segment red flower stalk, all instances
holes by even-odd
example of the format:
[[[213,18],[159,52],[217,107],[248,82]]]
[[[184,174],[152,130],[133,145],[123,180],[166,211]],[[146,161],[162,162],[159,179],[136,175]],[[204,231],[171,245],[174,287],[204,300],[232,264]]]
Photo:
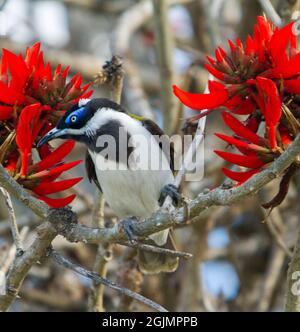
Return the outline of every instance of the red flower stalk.
[[[47,144],[37,150],[36,145],[37,141],[47,132],[54,127],[61,116],[80,99],[90,97],[93,91],[89,89],[91,83],[82,87],[82,78],[78,73],[67,83],[67,78],[69,67],[63,70],[60,64],[52,71],[50,63],[44,64],[43,54],[40,50],[40,43],[36,43],[25,51],[25,56],[15,54],[7,50],[3,50],[0,68],[0,161],[9,173],[21,184],[32,192],[35,196],[44,201],[50,206],[55,208],[67,205],[74,199],[75,195],[56,199],[47,196],[69,189],[82,179],[77,178],[60,181],[55,181],[63,172],[78,165],[81,161],[77,161],[64,164],[63,159],[70,153],[74,146],[73,142],[69,141],[63,144],[53,151],[51,147]]]
[[[205,116],[216,108],[223,108],[234,114],[248,116],[243,123],[228,113],[223,113],[223,119],[226,125],[234,132],[234,136],[230,137],[219,133],[217,136],[240,151],[241,155],[219,151],[215,152],[228,162],[248,168],[248,170],[241,172],[235,172],[228,169],[223,169],[224,174],[239,183],[246,181],[253,175],[260,171],[262,167],[277,158],[295,138],[300,130],[300,114],[299,110],[300,98],[300,55],[297,51],[297,40],[293,22],[281,28],[274,27],[272,23],[263,17],[258,17],[254,29],[253,37],[248,36],[244,45],[238,38],[235,42],[228,40],[230,50],[226,51],[219,46],[215,52],[215,59],[207,57],[208,62],[205,67],[218,81],[208,83],[209,93],[205,94],[196,94],[185,92],[174,85],[174,93],[184,105],[200,111],[200,114],[188,120],[189,122]],[[257,135],[258,128],[262,136]],[[292,176],[289,171],[289,180]]]

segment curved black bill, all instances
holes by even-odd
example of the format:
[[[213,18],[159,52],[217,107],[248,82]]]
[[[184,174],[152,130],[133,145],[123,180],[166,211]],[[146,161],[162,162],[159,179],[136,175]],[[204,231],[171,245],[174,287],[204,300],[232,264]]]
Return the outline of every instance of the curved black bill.
[[[38,148],[42,146],[44,144],[56,138],[62,137],[65,133],[65,131],[63,128],[62,130],[60,129],[54,128],[48,132],[38,143],[37,146]]]

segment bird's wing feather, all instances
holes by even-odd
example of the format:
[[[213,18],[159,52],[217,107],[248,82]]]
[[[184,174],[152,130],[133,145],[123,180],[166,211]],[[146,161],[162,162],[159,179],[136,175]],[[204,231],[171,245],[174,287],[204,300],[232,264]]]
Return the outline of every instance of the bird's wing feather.
[[[156,123],[149,119],[142,119],[140,120],[143,125],[151,134],[156,136],[160,139],[164,135],[164,139],[168,141],[170,144],[170,151],[165,150],[167,146],[168,148],[168,144],[161,144],[161,141],[159,145],[162,150],[167,157],[167,159],[170,155],[169,161],[170,163],[170,167],[173,173],[174,173],[174,154],[175,156],[173,142],[170,142],[169,138],[164,132]]]
[[[93,181],[102,193],[102,190],[99,182],[97,178],[95,167],[94,163],[88,151],[86,151],[86,155],[85,164],[88,177],[88,178],[91,183]]]

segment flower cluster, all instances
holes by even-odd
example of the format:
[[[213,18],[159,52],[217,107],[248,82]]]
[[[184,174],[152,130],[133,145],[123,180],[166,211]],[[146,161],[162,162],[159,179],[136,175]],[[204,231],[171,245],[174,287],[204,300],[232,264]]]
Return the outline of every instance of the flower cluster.
[[[29,190],[37,197],[52,207],[61,207],[67,205],[74,199],[75,195],[56,199],[47,196],[70,188],[82,179],[76,178],[59,181],[55,181],[63,172],[77,165],[80,161],[64,163],[63,159],[70,153],[75,143],[69,140],[54,150],[47,144],[37,149],[36,144],[41,137],[54,127],[61,116],[81,98],[87,98],[94,92],[89,89],[91,83],[82,87],[82,78],[78,73],[67,83],[69,68],[62,70],[61,64],[57,66],[53,73],[50,63],[45,64],[42,51],[40,51],[40,43],[36,43],[26,50],[25,56],[15,54],[3,48],[0,66],[0,162],[11,175],[21,184]]]
[[[249,169],[239,172],[224,168],[223,171],[226,176],[241,184],[279,156],[293,140],[300,131],[300,52],[297,54],[297,43],[294,22],[280,28],[274,27],[271,22],[263,17],[258,17],[254,29],[253,37],[248,36],[244,46],[238,38],[235,42],[229,41],[229,52],[219,47],[215,50],[215,59],[207,56],[208,62],[204,67],[219,81],[208,81],[209,94],[194,94],[183,91],[174,85],[174,93],[186,106],[200,111],[200,114],[189,120],[196,120],[208,114],[216,108],[225,108],[222,114],[225,124],[234,132],[233,136],[215,134],[222,140],[237,148],[239,154],[221,151],[214,151],[227,162]],[[283,183],[288,183],[287,179],[297,167],[293,166],[287,172]],[[270,205],[274,206],[283,200],[282,192]],[[247,118],[242,122],[234,115],[242,115]]]

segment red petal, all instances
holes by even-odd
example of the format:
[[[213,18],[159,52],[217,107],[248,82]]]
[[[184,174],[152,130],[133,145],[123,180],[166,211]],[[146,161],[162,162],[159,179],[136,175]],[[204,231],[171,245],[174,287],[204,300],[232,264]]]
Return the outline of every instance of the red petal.
[[[204,64],[204,68],[215,77],[220,80],[224,80],[224,73],[223,73],[219,71],[213,67],[207,64]]]
[[[67,66],[62,73],[63,78],[66,78],[69,72],[70,68],[70,66]]]
[[[227,112],[222,112],[222,115],[224,123],[233,131],[239,136],[253,143],[258,145],[262,145],[262,139],[257,134],[253,132],[244,125],[234,117],[230,114]]]
[[[288,24],[282,28],[276,30],[270,40],[270,42],[268,48],[272,59],[275,64],[284,64],[287,59],[286,50],[291,39],[291,35],[293,34],[292,27],[293,29],[294,22],[290,22],[292,23]]]
[[[6,120],[12,117],[13,113],[13,107],[7,106],[0,106],[0,121]]]
[[[21,112],[19,119],[18,125],[16,131],[16,140],[18,147],[22,150],[26,149],[31,151],[32,145],[34,140],[37,133],[36,129],[42,124],[38,123],[41,112],[41,104],[31,104],[33,105],[26,106]]]
[[[80,178],[76,178],[65,180],[49,183],[48,182],[44,183],[41,183],[33,189],[34,192],[39,195],[47,195],[63,191],[69,189],[83,179],[82,177],[78,177]]]
[[[25,96],[12,88],[11,88],[6,85],[1,81],[0,82],[0,101],[6,104],[13,105],[23,103],[25,99]]]
[[[224,91],[226,89],[223,83],[216,81],[212,80],[208,80],[208,88],[211,93],[214,92],[220,91]]]
[[[26,61],[30,66],[31,67],[37,65],[38,58],[39,56],[40,46],[40,42],[38,42],[26,50]]]
[[[266,148],[259,146],[255,144],[250,144],[233,137],[218,133],[215,133],[215,135],[226,142],[231,145],[233,145],[239,148],[250,150],[259,151],[265,151],[266,153],[267,149]]]
[[[68,140],[61,145],[56,149],[49,155],[44,159],[37,163],[33,166],[33,170],[39,172],[44,170],[53,166],[59,162],[61,162],[72,150],[74,148],[75,142],[71,140]]]
[[[87,99],[93,94],[93,90],[91,90],[87,92],[82,95],[74,100],[76,102],[77,102],[81,99]]]
[[[20,57],[9,51],[5,49],[3,49],[3,58],[5,58],[9,69],[11,74],[11,88],[15,89],[20,92],[23,92],[23,89],[29,77],[30,73],[30,72],[27,67],[24,60]]]
[[[298,94],[300,93],[300,78],[296,78],[298,79],[283,80],[284,88],[285,88],[287,92],[291,93]]]
[[[277,66],[273,69],[272,68],[270,76],[273,78],[289,78],[293,76],[294,76],[300,72],[300,52],[299,52],[289,60],[286,62]]]
[[[228,40],[228,42],[231,52],[234,52],[236,48],[236,45],[230,40]]]
[[[206,57],[207,59],[210,63],[210,64],[214,65],[215,64],[215,60],[211,57],[207,55]]]
[[[29,159],[31,156],[31,148],[29,149],[24,149],[21,153],[21,175],[26,177],[28,169]]]
[[[60,208],[68,205],[73,201],[76,196],[75,194],[74,194],[64,198],[55,199],[43,196],[40,196],[37,198],[43,201],[51,207],[54,208]]]
[[[250,178],[255,174],[256,174],[261,170],[257,169],[243,172],[237,172],[226,168],[222,168],[223,173],[229,178],[240,183],[242,183],[246,181]]]
[[[249,156],[239,155],[228,152],[221,151],[217,150],[213,151],[222,158],[230,163],[249,168],[258,168],[263,166],[264,164],[258,157],[253,155]]]
[[[225,107],[226,107],[234,113],[240,115],[248,115],[253,113],[255,109],[255,106],[251,100],[247,99],[243,99],[239,96],[235,96],[230,99],[229,99],[225,105]]]
[[[259,103],[261,110],[265,117],[266,121],[266,125],[268,129],[268,134],[270,142],[270,145],[272,149],[276,147],[277,143],[276,142],[276,126],[277,126],[281,116],[281,107],[282,103],[276,85],[272,80],[262,77],[257,76],[256,81],[256,85],[258,90],[259,96]]]
[[[203,109],[209,109],[217,107],[222,105],[226,102],[228,98],[228,94],[226,90],[211,93],[207,94],[195,94],[186,92],[180,89],[176,86],[174,84],[173,88],[173,92],[180,100],[183,104],[191,108],[200,110]]]
[[[75,161],[63,164],[54,168],[50,170],[46,170],[30,175],[30,179],[32,179],[39,178],[39,179],[56,175],[68,170],[76,166],[82,162],[82,160],[77,160],[79,161]]]

